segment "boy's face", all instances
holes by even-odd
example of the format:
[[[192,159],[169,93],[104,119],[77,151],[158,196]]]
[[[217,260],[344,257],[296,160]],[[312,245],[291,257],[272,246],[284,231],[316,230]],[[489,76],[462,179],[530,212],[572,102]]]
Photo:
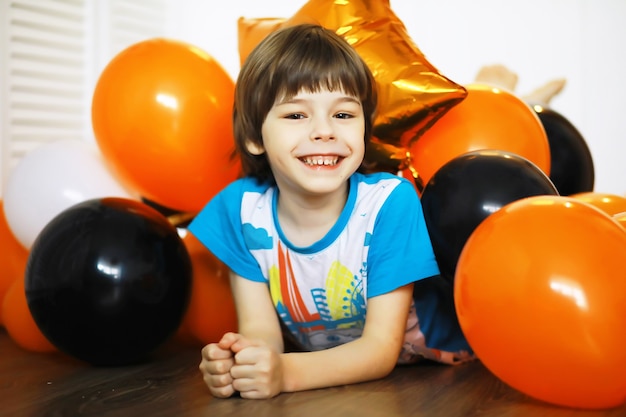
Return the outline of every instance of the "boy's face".
[[[327,194],[339,191],[344,193],[347,180],[359,167],[364,157],[365,147],[364,141],[365,123],[363,111],[360,100],[341,91],[320,90],[316,92],[301,91],[291,99],[278,99],[267,115],[262,127],[263,147],[261,148],[249,143],[249,151],[255,154],[266,153],[278,186],[282,192],[293,192],[303,194]]]

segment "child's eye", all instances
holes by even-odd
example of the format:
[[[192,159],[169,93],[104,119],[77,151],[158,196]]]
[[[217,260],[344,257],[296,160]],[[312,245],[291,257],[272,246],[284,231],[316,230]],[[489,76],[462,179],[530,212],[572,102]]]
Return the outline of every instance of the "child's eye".
[[[343,119],[348,119],[354,117],[352,114],[344,112],[340,112],[335,115],[336,118]]]
[[[295,119],[293,120],[301,119],[305,118],[304,114],[300,113],[292,113],[284,116],[284,118],[289,119]]]

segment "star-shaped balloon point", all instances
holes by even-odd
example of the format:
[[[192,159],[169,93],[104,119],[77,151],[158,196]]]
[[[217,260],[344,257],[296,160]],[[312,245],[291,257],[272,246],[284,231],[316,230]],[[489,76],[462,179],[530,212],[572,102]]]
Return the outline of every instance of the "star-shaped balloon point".
[[[264,30],[270,31],[283,27],[304,23],[315,23],[335,31],[350,43],[369,66],[378,84],[379,100],[372,144],[366,157],[382,169],[394,170],[410,167],[408,148],[426,130],[451,108],[467,96],[465,88],[442,75],[425,57],[409,36],[403,23],[392,10],[387,0],[310,0],[290,18],[280,22],[273,20],[271,25],[256,26],[256,30],[250,30],[257,22],[252,19],[239,19],[239,49],[242,62],[252,46],[241,37],[248,36],[255,45],[262,38],[258,32]],[[268,23],[267,19],[259,22]]]

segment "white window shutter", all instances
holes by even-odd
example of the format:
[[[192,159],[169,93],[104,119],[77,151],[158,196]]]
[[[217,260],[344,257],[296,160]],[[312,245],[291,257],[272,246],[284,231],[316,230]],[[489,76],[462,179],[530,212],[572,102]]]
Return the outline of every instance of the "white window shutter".
[[[127,47],[135,43],[149,38],[161,36],[165,33],[167,25],[167,11],[168,3],[164,0],[114,0],[109,2],[111,9],[111,43],[110,56],[112,57]]]
[[[2,0],[3,23],[6,27],[2,34],[2,65],[3,69],[2,86],[2,160],[3,186],[10,171],[26,153],[45,142],[61,139],[81,139],[84,122],[83,114],[85,69],[86,65],[84,54],[87,35],[84,27],[85,15],[84,2],[79,0],[62,2],[28,0],[14,1]]]
[[[11,170],[25,154],[44,143],[61,139],[92,140],[91,115],[91,101],[95,85],[102,69],[116,54],[134,43],[154,37],[165,36],[169,0],[0,0],[0,172],[3,178],[0,186],[4,189]]]

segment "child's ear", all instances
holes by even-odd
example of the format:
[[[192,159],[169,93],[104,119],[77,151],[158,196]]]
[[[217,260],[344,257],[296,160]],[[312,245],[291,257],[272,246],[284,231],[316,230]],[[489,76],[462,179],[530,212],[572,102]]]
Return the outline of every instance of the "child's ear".
[[[258,156],[261,155],[266,152],[265,151],[264,147],[262,145],[258,144],[251,140],[247,140],[246,143],[246,148],[250,154]]]

